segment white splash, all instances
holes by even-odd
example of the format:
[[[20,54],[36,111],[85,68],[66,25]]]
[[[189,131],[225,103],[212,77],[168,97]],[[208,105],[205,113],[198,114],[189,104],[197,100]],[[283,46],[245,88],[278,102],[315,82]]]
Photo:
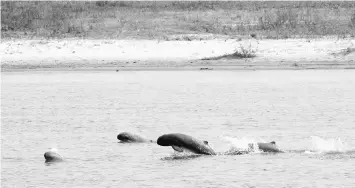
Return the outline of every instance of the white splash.
[[[58,153],[58,149],[56,148],[50,148],[50,151],[57,153]]]
[[[320,153],[339,152],[345,152],[349,151],[349,149],[348,145],[339,138],[323,138],[316,136],[311,136],[312,146],[312,151]]]
[[[230,151],[251,151],[256,153],[260,153],[261,151],[259,150],[257,142],[259,141],[261,141],[254,138],[244,137],[240,138],[234,137],[223,137],[224,140],[228,141],[231,145]],[[263,142],[262,140],[261,142]]]

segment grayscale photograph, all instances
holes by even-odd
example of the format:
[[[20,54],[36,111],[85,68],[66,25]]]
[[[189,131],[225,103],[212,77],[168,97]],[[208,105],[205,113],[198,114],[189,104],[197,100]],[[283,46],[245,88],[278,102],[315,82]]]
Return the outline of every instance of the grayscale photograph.
[[[34,1],[9,1],[1,1],[1,40],[0,47],[1,69],[1,188],[99,188],[103,187],[146,188],[322,188],[355,188],[355,1],[171,1]]]

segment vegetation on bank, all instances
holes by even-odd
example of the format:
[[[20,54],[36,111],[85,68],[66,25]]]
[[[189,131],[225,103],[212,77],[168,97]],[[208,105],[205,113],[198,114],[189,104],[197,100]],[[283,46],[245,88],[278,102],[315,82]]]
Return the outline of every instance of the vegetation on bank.
[[[252,34],[259,37],[276,39],[280,38],[311,37],[334,35],[341,37],[355,37],[355,1],[335,1],[299,2],[293,1],[277,2],[267,1],[221,2],[215,1],[207,2],[167,1],[163,2],[143,1],[53,1],[1,1],[1,38],[70,38],[75,37],[97,39],[125,39],[129,38],[175,40],[194,40],[187,34],[208,34],[234,36],[243,36]],[[182,35],[185,37],[180,38],[172,37]]]
[[[244,46],[240,44],[239,48],[236,48],[233,53],[223,55],[214,57],[209,57],[203,58],[200,60],[211,60],[228,59],[239,59],[248,58],[252,58],[256,57],[257,47],[252,47],[251,43],[250,42],[248,46]]]

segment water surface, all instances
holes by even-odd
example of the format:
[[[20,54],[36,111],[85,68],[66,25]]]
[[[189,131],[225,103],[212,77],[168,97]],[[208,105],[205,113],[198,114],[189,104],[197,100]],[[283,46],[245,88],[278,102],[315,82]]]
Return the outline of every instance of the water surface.
[[[353,187],[355,176],[355,70],[273,70],[269,71],[162,71],[102,72],[33,72],[1,73],[1,187],[176,187]],[[272,154],[255,152],[245,155],[226,155],[193,157],[189,154],[176,154],[171,147],[162,147],[155,144],[119,144],[116,138],[117,134],[124,131],[133,132],[154,140],[162,134],[176,132],[188,134],[202,140],[207,140],[213,149],[220,153],[258,141],[275,141],[285,153]],[[53,148],[66,158],[64,163],[44,164],[43,153]]]

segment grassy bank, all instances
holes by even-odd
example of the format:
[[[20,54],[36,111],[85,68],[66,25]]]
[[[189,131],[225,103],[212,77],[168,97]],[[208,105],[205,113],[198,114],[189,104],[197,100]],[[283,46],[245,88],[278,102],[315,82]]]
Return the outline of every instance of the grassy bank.
[[[244,36],[254,34],[258,37],[277,39],[284,38],[304,37],[309,38],[329,35],[341,37],[355,37],[355,1],[341,2],[336,1],[332,2],[243,2],[143,2],[130,1],[122,2],[117,1],[81,2],[58,1],[42,2],[31,1],[27,2],[1,1],[1,35],[3,39],[16,38],[67,38],[76,37],[92,39],[126,39],[130,38],[145,39],[180,40],[194,40],[193,35],[188,34],[206,34],[236,36]]]

